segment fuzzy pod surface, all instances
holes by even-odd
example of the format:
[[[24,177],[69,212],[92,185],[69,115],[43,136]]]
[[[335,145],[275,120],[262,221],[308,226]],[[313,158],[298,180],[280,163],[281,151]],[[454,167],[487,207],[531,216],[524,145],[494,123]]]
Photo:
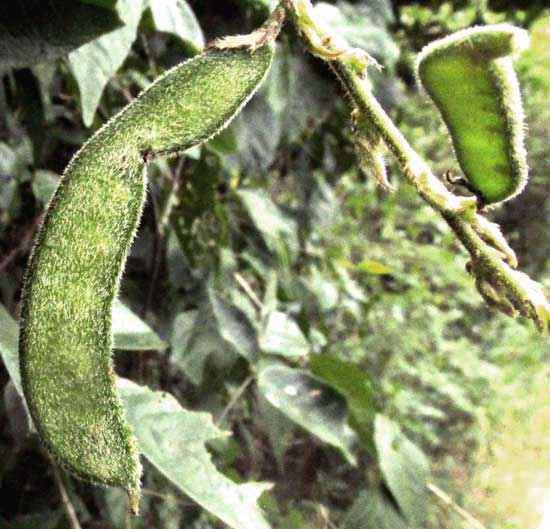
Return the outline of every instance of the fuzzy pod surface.
[[[150,156],[177,153],[206,140],[221,130],[253,95],[263,80],[272,62],[274,43],[265,43],[253,53],[246,49],[216,50],[205,53],[168,71],[97,132],[72,159],[48,208],[29,262],[25,283],[21,315],[20,364],[24,394],[34,423],[40,436],[55,459],[78,477],[95,483],[122,487],[129,493],[132,509],[137,512],[141,470],[136,443],[126,420],[115,382],[112,359],[112,308],[128,253],[140,219],[146,191],[145,160]]]
[[[511,60],[528,46],[528,36],[526,31],[509,25],[500,24],[492,26],[475,27],[460,31],[430,44],[423,49],[417,60],[417,74],[422,84],[439,110],[450,133],[457,159],[468,181],[471,190],[487,204],[497,203],[510,199],[522,191],[527,181],[527,163],[524,145],[524,115],[519,86]]]

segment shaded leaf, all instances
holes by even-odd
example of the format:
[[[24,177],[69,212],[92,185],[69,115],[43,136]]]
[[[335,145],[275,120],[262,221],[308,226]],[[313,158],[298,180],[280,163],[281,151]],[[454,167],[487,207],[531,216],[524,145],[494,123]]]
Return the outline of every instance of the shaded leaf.
[[[157,30],[164,32],[171,33],[179,37],[184,41],[193,45],[198,51],[204,47],[204,37],[198,21],[195,16],[191,8],[185,0],[149,0],[149,3]]]
[[[19,0],[4,2],[0,9],[0,66],[20,67],[40,63],[60,57],[103,34],[122,26],[122,22],[115,12],[92,5],[62,0]]]
[[[267,353],[290,357],[300,357],[308,354],[310,350],[310,346],[308,341],[295,321],[290,316],[285,313],[277,311],[273,311],[267,316],[266,323],[260,338],[260,346],[263,351]]]
[[[407,525],[405,521],[399,513],[385,491],[381,488],[376,488],[365,492],[361,492],[344,519],[341,528],[342,529],[407,529]]]
[[[271,404],[297,424],[316,436],[323,441],[339,449],[350,464],[356,465],[356,458],[352,452],[356,439],[354,432],[347,426],[348,409],[344,398],[332,388],[304,371],[292,369],[281,365],[270,365],[259,371],[258,386],[260,392],[267,400]]]
[[[376,411],[375,405],[376,389],[372,380],[368,374],[360,371],[354,364],[329,354],[322,354],[312,356],[310,366],[313,374],[317,376],[345,396],[350,410],[349,424],[358,434],[362,442],[369,448],[374,448],[373,440],[374,422]]]
[[[255,227],[261,234],[267,247],[275,255],[281,252],[282,247],[288,248],[292,255],[296,255],[298,248],[297,225],[296,221],[284,213],[271,199],[265,190],[261,189],[242,189],[237,192],[248,214],[253,222]]]
[[[218,331],[222,339],[238,353],[252,363],[257,360],[259,347],[256,330],[244,312],[239,308],[209,288],[208,295],[208,300],[210,304],[210,310],[218,326]]]
[[[379,460],[379,464],[385,481],[392,493],[401,511],[408,521],[415,527],[423,527],[427,504],[427,491],[426,487],[428,474],[428,466],[426,458],[422,451],[403,434],[398,424],[379,414],[375,420],[375,442]]]
[[[150,463],[179,489],[204,508],[235,529],[270,529],[256,503],[258,496],[270,486],[264,483],[252,483],[238,485],[219,472],[213,464],[204,443],[226,436],[213,423],[211,414],[187,411],[169,394],[162,392],[154,392],[147,388],[138,386],[127,381],[121,381],[120,388],[127,418],[137,439],[140,452],[148,459]]]
[[[130,351],[136,350],[147,351],[162,351],[166,349],[167,345],[146,323],[121,302],[117,300],[114,305],[113,310],[113,321],[114,347],[118,349]]]
[[[19,361],[18,342],[19,332],[17,323],[8,312],[3,305],[0,305],[0,355],[9,374],[17,390],[21,395],[23,394],[19,369]]]
[[[92,42],[81,47],[69,55],[69,62],[79,88],[81,106],[84,124],[90,126],[104,89],[111,77],[115,74],[126,58],[136,37],[137,28],[139,23],[144,5],[144,0],[120,0],[119,7],[125,26],[99,38]]]

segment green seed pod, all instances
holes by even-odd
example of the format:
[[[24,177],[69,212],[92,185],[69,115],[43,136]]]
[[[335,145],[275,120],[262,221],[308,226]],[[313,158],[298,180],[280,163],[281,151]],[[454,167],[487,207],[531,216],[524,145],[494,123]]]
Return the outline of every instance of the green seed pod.
[[[457,158],[472,191],[487,205],[508,200],[522,191],[527,181],[527,164],[523,138],[524,121],[520,90],[512,64],[512,58],[528,46],[528,36],[525,31],[508,25],[497,25],[466,29],[430,44],[423,49],[417,60],[417,70],[419,79],[438,108],[449,130]]]
[[[162,76],[91,138],[71,161],[49,206],[29,263],[25,284],[21,318],[20,363],[24,393],[34,423],[40,436],[56,460],[79,477],[96,483],[123,487],[130,495],[132,510],[137,511],[141,469],[135,442],[125,418],[113,373],[111,313],[124,265],[142,210],[146,189],[144,163],[151,156],[180,152],[213,136],[231,120],[257,89],[269,69],[274,53],[273,43],[265,43],[253,53],[246,49],[214,50],[177,66]]]

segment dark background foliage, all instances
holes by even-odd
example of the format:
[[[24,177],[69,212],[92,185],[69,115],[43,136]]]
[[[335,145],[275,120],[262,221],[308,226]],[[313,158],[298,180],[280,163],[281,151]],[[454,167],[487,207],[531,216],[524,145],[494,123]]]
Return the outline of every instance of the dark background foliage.
[[[211,528],[225,526],[260,529],[472,527],[428,489],[436,484],[490,527],[536,527],[536,509],[519,477],[515,489],[504,490],[500,451],[507,455],[507,471],[531,471],[531,482],[549,477],[535,472],[550,455],[540,438],[550,420],[543,407],[550,345],[528,324],[492,313],[482,302],[465,270],[466,257],[441,219],[408,187],[388,157],[390,180],[400,188],[390,195],[357,168],[350,136],[350,107],[327,65],[305,54],[292,28],[286,28],[278,41],[277,59],[264,86],[233,124],[215,139],[177,159],[157,161],[149,167],[149,193],[142,222],[128,262],[114,319],[116,373],[152,390],[164,390],[176,398],[165,403],[170,412],[162,419],[149,389],[141,388],[146,402],[138,408],[130,390],[123,394],[126,408],[144,438],[156,431],[172,450],[140,442],[145,468],[141,518],[130,518],[123,493],[80,483],[53,466],[28,426],[17,378],[17,316],[25,264],[45,208],[69,159],[85,140],[165,69],[198,52],[207,40],[233,33],[245,33],[260,25],[276,3],[272,0],[85,0],[70,2],[25,0],[0,7],[0,356],[0,385],[5,389],[0,415],[0,528],[142,528]],[[475,23],[509,22],[532,29],[533,46],[518,64],[527,115],[531,182],[521,197],[489,214],[501,224],[519,255],[522,268],[543,280],[548,271],[550,188],[548,142],[550,119],[550,14],[541,2],[354,1],[317,2],[317,13],[336,32],[373,54],[385,68],[370,75],[377,95],[406,136],[438,174],[458,170],[445,129],[431,104],[415,85],[414,55],[429,41]],[[196,464],[215,485],[203,494]],[[518,457],[540,450],[538,465]]]

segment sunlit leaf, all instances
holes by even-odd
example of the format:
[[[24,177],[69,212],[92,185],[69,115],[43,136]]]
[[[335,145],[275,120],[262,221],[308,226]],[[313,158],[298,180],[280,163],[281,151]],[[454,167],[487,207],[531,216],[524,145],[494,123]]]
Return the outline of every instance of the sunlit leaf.
[[[267,353],[291,357],[297,357],[307,355],[310,350],[310,346],[308,341],[295,321],[288,314],[278,311],[273,311],[267,317],[265,325],[260,338],[260,346],[263,351]]]
[[[138,441],[139,450],[148,461],[180,490],[200,505],[234,529],[269,529],[269,525],[264,518],[256,502],[261,493],[271,486],[264,483],[249,483],[239,486],[217,470],[205,445],[206,442],[221,438],[227,435],[214,425],[210,414],[188,411],[181,407],[174,397],[164,392],[155,392],[124,380],[120,386],[127,419],[131,426]]]
[[[426,514],[427,500],[427,488],[428,464],[425,456],[420,449],[409,440],[401,431],[400,426],[383,415],[377,415],[375,421],[375,441],[381,470],[385,481],[391,491],[405,518],[416,528],[424,527],[423,523]]]
[[[204,37],[197,19],[188,3],[184,0],[149,0],[149,4],[152,12],[156,28],[160,31],[176,35],[184,41],[191,43],[199,51],[204,45]]]
[[[356,458],[352,451],[353,447],[357,440],[355,434],[347,424],[348,416],[348,409],[345,399],[331,387],[325,384],[305,371],[292,369],[281,365],[269,365],[260,371],[258,382],[259,390],[269,403],[275,407],[297,424],[313,434],[326,443],[338,448],[350,464],[356,465]]]
[[[125,26],[80,47],[69,55],[69,62],[80,91],[80,99],[84,123],[88,126],[92,124],[94,115],[105,87],[108,82],[125,60],[136,37],[137,28],[139,23],[144,5],[144,0],[119,0],[119,9]]]

